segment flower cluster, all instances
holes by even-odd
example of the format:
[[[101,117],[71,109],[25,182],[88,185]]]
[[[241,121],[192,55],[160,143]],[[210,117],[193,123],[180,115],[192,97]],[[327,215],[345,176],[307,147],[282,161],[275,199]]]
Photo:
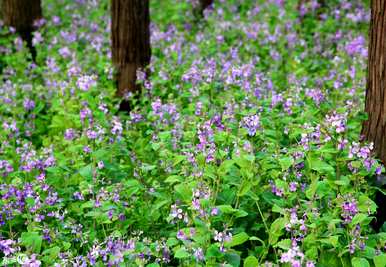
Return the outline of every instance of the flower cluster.
[[[353,198],[348,197],[342,204],[341,208],[342,210],[342,215],[341,215],[344,220],[345,225],[346,224],[351,222],[353,218],[358,212],[358,210],[357,201]]]
[[[288,263],[293,267],[302,267],[305,260],[305,258],[304,254],[300,249],[298,246],[293,246],[295,247],[292,247],[286,252],[281,255],[280,262],[283,263]],[[315,264],[311,261],[307,261],[305,266],[308,267],[315,267]]]
[[[256,133],[256,132],[260,127],[260,117],[257,114],[253,115],[247,116],[242,119],[241,126],[247,129],[248,133],[250,136],[254,136]]]

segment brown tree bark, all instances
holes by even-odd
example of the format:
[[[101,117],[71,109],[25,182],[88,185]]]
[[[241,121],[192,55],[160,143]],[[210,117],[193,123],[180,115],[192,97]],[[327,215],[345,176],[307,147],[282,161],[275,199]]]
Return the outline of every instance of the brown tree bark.
[[[117,96],[124,97],[128,92],[137,93],[140,91],[140,87],[136,82],[136,75],[137,69],[145,69],[150,62],[151,57],[150,36],[150,25],[149,0],[112,0],[111,12],[112,14],[111,33],[112,43],[112,59],[115,70],[115,79],[117,86]]]
[[[36,50],[32,44],[32,33],[34,29],[33,22],[41,18],[42,18],[41,0],[2,0],[2,10],[4,23],[5,25],[14,27],[19,34],[26,43],[32,55],[33,60],[35,61],[36,55]]]
[[[371,0],[371,17],[369,34],[368,67],[367,87],[366,92],[365,110],[368,115],[368,120],[363,123],[362,132],[367,141],[374,143],[375,152],[380,159],[386,164],[386,0]]]

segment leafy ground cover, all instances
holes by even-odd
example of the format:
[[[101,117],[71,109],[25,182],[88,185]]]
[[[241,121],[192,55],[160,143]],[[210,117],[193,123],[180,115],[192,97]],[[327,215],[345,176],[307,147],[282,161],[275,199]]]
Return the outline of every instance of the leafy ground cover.
[[[152,1],[152,52],[151,77],[141,76],[143,96],[130,114],[118,113],[110,58],[109,1],[62,1],[43,1],[45,18],[33,38],[38,52],[37,64],[30,63],[28,51],[16,35],[7,35],[10,29],[0,28],[1,33],[8,37],[0,40],[1,57],[0,102],[0,172],[2,176],[0,188],[0,254],[3,266],[266,266],[366,266],[385,267],[386,228],[374,229],[370,224],[378,210],[373,198],[383,181],[383,166],[371,157],[372,145],[361,143],[360,136],[366,77],[368,6],[360,1],[329,1],[329,7],[318,9],[311,1],[298,13],[296,1],[224,1],[216,1],[214,9],[207,12],[205,20],[197,23],[192,14],[191,2],[183,1]]]

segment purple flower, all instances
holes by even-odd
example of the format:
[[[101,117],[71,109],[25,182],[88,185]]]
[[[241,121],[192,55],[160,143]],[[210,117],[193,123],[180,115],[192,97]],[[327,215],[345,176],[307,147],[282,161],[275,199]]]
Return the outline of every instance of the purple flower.
[[[113,117],[112,123],[112,127],[111,132],[113,135],[120,136],[122,134],[123,128],[122,124],[119,119],[118,117]]]
[[[31,258],[26,257],[28,258],[22,263],[22,266],[25,267],[40,267],[41,265],[41,261],[36,259],[36,255],[32,253]]]
[[[201,248],[193,248],[193,255],[197,261],[203,261],[205,259],[203,249]]]
[[[71,52],[69,48],[67,47],[63,47],[59,49],[59,54],[64,58],[68,58],[71,54]]]
[[[85,146],[84,145],[83,150],[85,153],[90,153],[91,152],[91,148],[89,146]]]
[[[301,265],[304,259],[304,254],[301,252],[299,247],[298,246],[294,246],[291,248],[286,252],[281,255],[280,262],[283,263],[290,263],[292,267],[299,267],[303,266]]]
[[[217,216],[219,212],[218,209],[219,208],[214,208],[212,209],[210,214],[213,216]]]
[[[26,111],[30,111],[30,110],[34,109],[35,105],[35,102],[33,100],[29,99],[25,99],[23,103],[23,105],[26,110]]]
[[[36,30],[33,34],[32,44],[35,46],[40,43],[42,43],[44,39],[43,38],[41,33],[37,31]]]
[[[343,212],[342,215],[341,215],[344,220],[344,224],[345,222],[346,224],[351,222],[353,217],[358,213],[357,201],[354,199],[349,199],[345,201],[344,202],[341,207]]]
[[[14,253],[16,250],[16,249],[12,247],[15,243],[16,242],[10,239],[5,239],[7,240],[0,240],[0,251],[2,251],[3,252],[5,256],[7,256]]]
[[[70,128],[68,129],[66,129],[64,136],[65,139],[70,141],[74,139],[75,137],[75,133],[74,129]]]
[[[247,116],[243,118],[241,124],[244,128],[248,130],[248,134],[253,137],[256,133],[257,129],[261,128],[260,127],[260,119],[258,115],[257,114],[255,115]]]
[[[289,185],[289,189],[291,192],[295,192],[297,189],[298,183],[296,182],[291,182]]]
[[[98,134],[97,136],[97,132],[93,131],[95,130],[88,129],[86,132],[87,137],[92,140],[97,138]]]
[[[342,133],[345,131],[346,127],[346,116],[343,114],[338,114],[334,112],[332,115],[326,115],[326,123],[330,125],[334,128],[336,133]]]
[[[324,95],[320,89],[310,89],[306,90],[306,96],[310,97],[315,103],[318,107],[320,104],[324,99],[325,98]]]
[[[178,239],[182,240],[186,240],[187,238],[187,237],[183,231],[181,230],[180,229],[177,233],[177,235],[176,235]]]
[[[61,21],[60,17],[56,16],[53,16],[52,18],[52,22],[54,25],[58,25],[62,22]]]
[[[79,77],[76,83],[79,89],[80,89],[83,91],[87,91],[92,87],[96,85],[96,76],[94,75],[85,75],[80,77]]]
[[[345,49],[347,53],[349,56],[353,56],[356,54],[360,54],[366,56],[367,54],[366,42],[365,38],[362,35],[355,38],[350,42],[346,45]]]
[[[202,109],[202,102],[198,101],[196,104],[195,109],[195,115],[197,116],[201,115]]]
[[[86,107],[80,111],[80,118],[82,122],[88,117],[88,118],[92,118],[92,111],[88,108]]]

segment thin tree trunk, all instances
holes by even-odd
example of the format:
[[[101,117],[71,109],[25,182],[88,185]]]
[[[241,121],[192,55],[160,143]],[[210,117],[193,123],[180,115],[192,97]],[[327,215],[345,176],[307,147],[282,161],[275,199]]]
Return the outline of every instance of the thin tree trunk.
[[[368,120],[363,123],[362,133],[369,142],[373,142],[374,144],[375,151],[379,158],[386,164],[386,96],[385,92],[386,88],[386,9],[386,0],[371,0],[371,16],[369,36],[368,67],[368,71],[366,95],[365,110],[368,115]]]
[[[140,91],[140,87],[136,82],[136,73],[138,69],[144,69],[150,62],[151,55],[150,40],[150,29],[149,0],[112,0],[112,5],[111,9],[112,15],[111,33],[112,39],[112,59],[115,70],[115,79],[117,86],[117,95],[121,97],[126,96],[128,92],[137,93]]]
[[[41,0],[2,0],[2,10],[4,23],[5,25],[14,27],[19,34],[26,43],[32,55],[32,58],[35,62],[36,54],[36,50],[32,44],[32,33],[34,29],[33,22],[43,17],[42,16]]]

